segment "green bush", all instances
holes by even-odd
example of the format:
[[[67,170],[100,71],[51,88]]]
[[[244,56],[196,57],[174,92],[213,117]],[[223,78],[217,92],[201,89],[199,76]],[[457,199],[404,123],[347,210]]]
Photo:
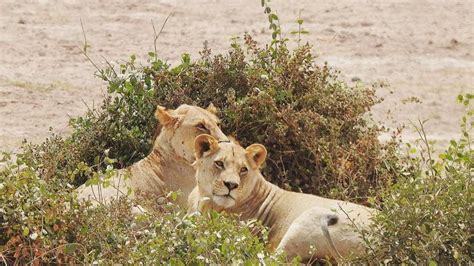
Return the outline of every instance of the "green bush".
[[[368,262],[389,262],[393,264],[407,263],[414,264],[425,264],[436,262],[445,265],[456,263],[468,265],[474,258],[474,188],[473,184],[474,156],[472,136],[472,130],[474,126],[472,106],[462,120],[462,136],[458,141],[452,140],[446,151],[440,154],[438,161],[433,158],[432,149],[429,142],[426,138],[422,122],[419,129],[421,145],[419,149],[420,153],[416,155],[417,149],[409,144],[409,151],[413,157],[405,163],[407,171],[398,174],[403,175],[393,187],[386,191],[383,202],[379,207],[381,211],[376,217],[373,225],[367,232],[363,232],[367,243],[368,255],[361,261]],[[468,107],[470,100],[474,99],[474,95],[468,95],[457,97]]]
[[[264,144],[270,150],[264,175],[272,182],[288,189],[362,202],[369,196],[389,186],[394,180],[398,160],[396,139],[386,143],[379,142],[377,138],[383,129],[373,122],[368,112],[372,106],[380,101],[375,95],[375,88],[368,88],[358,85],[351,87],[339,80],[335,72],[325,65],[318,66],[309,45],[301,46],[293,51],[288,50],[284,41],[276,48],[270,45],[260,49],[248,34],[241,43],[235,38],[228,53],[212,56],[210,50],[205,47],[199,59],[193,62],[187,54],[183,55],[182,63],[173,67],[156,58],[154,53],[150,53],[150,65],[137,68],[133,55],[129,61],[115,68],[102,69],[99,74],[109,82],[110,95],[98,109],[89,111],[85,116],[72,119],[73,135],[63,140],[56,140],[50,149],[51,143],[38,147],[30,147],[36,155],[35,159],[50,167],[46,170],[54,173],[71,170],[81,161],[91,165],[106,149],[110,149],[110,156],[118,159],[117,167],[127,166],[147,155],[151,146],[156,124],[152,114],[157,104],[172,108],[184,103],[205,106],[212,103],[221,109],[222,131],[235,136],[244,146],[256,142]],[[84,176],[75,176],[76,184],[84,183]],[[68,151],[67,156],[62,156],[62,151]]]
[[[208,218],[197,215],[185,216],[178,207],[170,202],[161,200],[161,205],[154,211],[134,217],[130,212],[132,203],[123,197],[109,206],[101,206],[89,209],[90,203],[78,202],[75,195],[71,191],[73,187],[61,179],[44,180],[36,170],[37,165],[23,161],[23,155],[19,154],[15,162],[10,161],[6,167],[0,171],[0,261],[15,265],[32,263],[36,265],[54,263],[70,263],[79,264],[88,263],[110,264],[114,263],[135,264],[139,263],[148,264],[167,262],[180,265],[197,264],[226,264],[247,262],[253,264],[276,264],[284,260],[284,256],[269,254],[263,243],[252,231],[259,231],[263,241],[267,238],[267,232],[261,225],[251,222],[240,222],[234,217],[213,213]],[[139,202],[158,202],[154,198],[146,198]],[[104,174],[113,171],[110,168],[99,173]],[[4,154],[4,161],[9,161],[9,154]]]

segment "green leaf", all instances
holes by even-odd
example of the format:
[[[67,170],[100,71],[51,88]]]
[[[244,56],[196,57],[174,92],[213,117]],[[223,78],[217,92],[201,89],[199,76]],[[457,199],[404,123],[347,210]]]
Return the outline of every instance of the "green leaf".
[[[450,140],[450,145],[454,147],[457,147],[457,142],[453,140]]]
[[[24,227],[22,232],[23,236],[28,236],[30,231],[28,227]]]
[[[6,152],[2,152],[2,159],[1,157],[0,162],[5,162],[11,160],[11,156],[10,154]]]
[[[94,159],[94,164],[97,165],[100,163],[100,157],[98,156],[97,155]]]
[[[460,255],[458,251],[455,249],[453,251],[453,256],[456,261],[459,259],[459,255]]]
[[[173,192],[172,194],[171,192],[171,197],[174,202],[177,200],[178,194],[177,192]]]
[[[184,53],[182,56],[182,64],[186,66],[190,65],[191,61],[190,55],[188,53]]]
[[[129,93],[133,92],[134,87],[131,83],[127,81],[126,83],[125,81],[124,90],[125,88],[124,92]]]
[[[75,252],[78,248],[78,245],[74,243],[70,243],[72,244],[67,244],[64,248],[65,253],[67,254],[71,254]]]
[[[113,159],[106,157],[104,161],[107,165],[111,165],[115,163],[116,162],[118,161],[115,159]]]

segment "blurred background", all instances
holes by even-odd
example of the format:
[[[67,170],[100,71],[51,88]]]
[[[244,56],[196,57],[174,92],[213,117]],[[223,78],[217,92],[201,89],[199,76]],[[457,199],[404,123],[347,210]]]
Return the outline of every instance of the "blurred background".
[[[106,1],[0,0],[0,150],[15,151],[23,139],[40,141],[49,135],[49,128],[53,126],[53,132],[68,134],[67,124],[69,117],[83,114],[90,107],[101,103],[107,83],[94,76],[95,67],[81,53],[84,43],[81,19],[87,38],[89,56],[101,67],[105,64],[104,58],[113,62],[127,59],[134,53],[139,61],[146,60],[148,52],[153,50],[153,34],[152,19],[158,31],[169,14],[169,19],[157,42],[158,56],[172,63],[179,62],[181,53],[189,53],[195,59],[206,40],[214,54],[228,50],[232,37],[242,37],[244,32],[248,32],[263,45],[271,39],[267,18],[258,0],[229,1],[225,0],[205,1],[141,1],[135,4],[128,1]],[[294,39],[289,33],[299,27],[296,21],[300,13],[304,22],[302,27],[310,32],[301,39],[314,45],[313,50],[321,64],[327,61],[329,65],[342,72],[343,79],[349,83],[362,82],[369,85],[375,81],[390,85],[377,93],[386,100],[373,110],[374,118],[391,127],[429,118],[426,127],[430,139],[443,143],[456,136],[463,109],[454,101],[458,93],[474,92],[474,1],[413,0],[409,1],[358,1],[354,0],[282,1],[273,0],[270,5],[277,13],[282,23],[283,34]],[[418,135],[409,127],[403,134],[404,140],[414,140]]]

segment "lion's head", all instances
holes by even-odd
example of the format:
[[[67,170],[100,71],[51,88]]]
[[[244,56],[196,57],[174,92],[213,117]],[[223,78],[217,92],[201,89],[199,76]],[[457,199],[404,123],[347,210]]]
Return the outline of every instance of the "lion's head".
[[[194,164],[196,170],[197,188],[201,197],[207,197],[211,199],[214,204],[221,208],[226,209],[239,205],[250,196],[255,185],[259,178],[263,178],[260,173],[260,168],[265,160],[267,152],[264,146],[260,144],[253,144],[245,149],[239,145],[236,141],[224,140],[226,141],[219,140],[210,135],[204,134],[196,137],[194,146],[196,161]]]
[[[217,109],[211,104],[205,109],[196,106],[192,106],[183,104],[174,110],[158,106],[156,111],[155,116],[161,125],[161,130],[159,134],[155,139],[154,148],[159,147],[180,157],[191,163],[195,160],[194,153],[194,139],[199,135],[204,133],[212,136],[219,140],[228,138],[222,132],[219,126],[219,120],[216,115]]]

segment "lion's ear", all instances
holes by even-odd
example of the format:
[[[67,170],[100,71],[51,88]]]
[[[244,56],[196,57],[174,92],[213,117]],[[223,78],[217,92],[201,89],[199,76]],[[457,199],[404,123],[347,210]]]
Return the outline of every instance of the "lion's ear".
[[[194,145],[195,155],[196,159],[199,159],[203,157],[205,153],[213,153],[219,149],[218,142],[213,136],[206,134],[201,134],[195,138]]]
[[[162,126],[166,126],[165,127],[174,125],[177,121],[178,119],[170,114],[170,110],[168,110],[164,107],[158,105],[156,110],[155,112],[155,116],[156,118]]]
[[[246,154],[250,160],[251,160],[256,163],[257,168],[260,168],[264,162],[266,158],[267,154],[267,150],[266,149],[263,145],[259,144],[252,144],[245,149],[246,153]]]
[[[217,114],[218,110],[213,104],[214,103],[210,103],[208,107],[207,106],[206,110],[215,115]]]

